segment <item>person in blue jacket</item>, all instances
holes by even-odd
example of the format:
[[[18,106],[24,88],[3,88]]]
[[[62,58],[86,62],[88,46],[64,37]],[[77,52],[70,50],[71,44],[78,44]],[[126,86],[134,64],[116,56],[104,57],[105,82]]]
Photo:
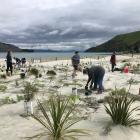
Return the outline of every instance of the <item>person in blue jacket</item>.
[[[76,50],[75,55],[73,55],[72,60],[72,65],[74,69],[72,76],[75,77],[76,76],[76,72],[78,69],[80,62],[80,56],[78,50],[77,52]]]

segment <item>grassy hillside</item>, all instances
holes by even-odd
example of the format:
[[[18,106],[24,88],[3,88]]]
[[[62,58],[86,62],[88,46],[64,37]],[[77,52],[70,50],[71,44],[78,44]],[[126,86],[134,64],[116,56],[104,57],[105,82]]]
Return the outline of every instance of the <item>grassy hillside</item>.
[[[88,52],[110,52],[114,51],[121,52],[128,52],[134,50],[132,51],[139,52],[140,50],[140,31],[136,31],[138,32],[133,32],[126,34],[118,35],[110,40],[98,46],[90,48],[87,50],[85,51]]]
[[[0,42],[0,52],[5,52],[9,50],[12,51],[18,52],[23,51],[21,49],[14,45],[10,44],[8,44]]]
[[[126,34],[119,35],[113,38],[113,40],[119,41],[123,41],[125,43],[129,45],[135,44],[136,42],[140,41],[140,31],[136,31],[138,32],[133,32]]]

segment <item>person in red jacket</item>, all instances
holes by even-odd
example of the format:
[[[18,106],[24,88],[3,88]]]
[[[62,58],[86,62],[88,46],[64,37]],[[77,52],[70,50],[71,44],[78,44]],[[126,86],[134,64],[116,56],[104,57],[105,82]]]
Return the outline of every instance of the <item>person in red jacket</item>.
[[[112,68],[111,67],[113,73],[114,71],[114,70],[116,63],[116,53],[114,51],[112,55],[111,54],[111,59],[110,60],[111,66]]]

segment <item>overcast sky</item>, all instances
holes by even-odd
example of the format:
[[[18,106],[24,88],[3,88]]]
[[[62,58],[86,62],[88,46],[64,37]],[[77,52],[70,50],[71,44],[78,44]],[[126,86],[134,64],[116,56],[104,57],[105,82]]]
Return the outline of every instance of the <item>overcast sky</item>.
[[[66,41],[68,42],[80,40],[88,41],[97,44],[99,44],[109,39],[118,34],[125,33],[138,30],[140,29],[140,0],[0,0],[0,41],[8,42],[21,43],[35,43],[62,42]]]

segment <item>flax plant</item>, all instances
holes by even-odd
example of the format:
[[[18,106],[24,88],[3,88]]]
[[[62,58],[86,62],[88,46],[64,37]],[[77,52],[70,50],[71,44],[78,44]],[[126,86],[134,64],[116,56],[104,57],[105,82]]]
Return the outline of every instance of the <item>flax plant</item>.
[[[47,135],[49,140],[74,140],[78,139],[78,136],[81,136],[88,135],[88,131],[83,129],[75,129],[71,128],[72,126],[82,120],[79,118],[73,115],[74,110],[75,112],[76,106],[75,104],[71,104],[71,98],[69,97],[63,98],[62,100],[61,96],[54,97],[51,97],[48,102],[47,107],[46,104],[42,104],[39,100],[38,103],[38,105],[41,111],[42,115],[42,118],[40,115],[40,117],[34,114],[33,113],[32,117],[45,127],[45,135]]]
[[[125,126],[130,126],[139,125],[140,123],[140,119],[138,119],[139,114],[137,113],[140,111],[140,107],[139,106],[133,107],[132,106],[136,100],[136,98],[135,97],[131,97],[127,96],[130,94],[124,89],[119,89],[121,90],[115,89],[117,90],[113,91],[107,101],[107,104],[103,105],[105,106],[105,110],[106,112],[111,118],[114,124],[119,124]]]

